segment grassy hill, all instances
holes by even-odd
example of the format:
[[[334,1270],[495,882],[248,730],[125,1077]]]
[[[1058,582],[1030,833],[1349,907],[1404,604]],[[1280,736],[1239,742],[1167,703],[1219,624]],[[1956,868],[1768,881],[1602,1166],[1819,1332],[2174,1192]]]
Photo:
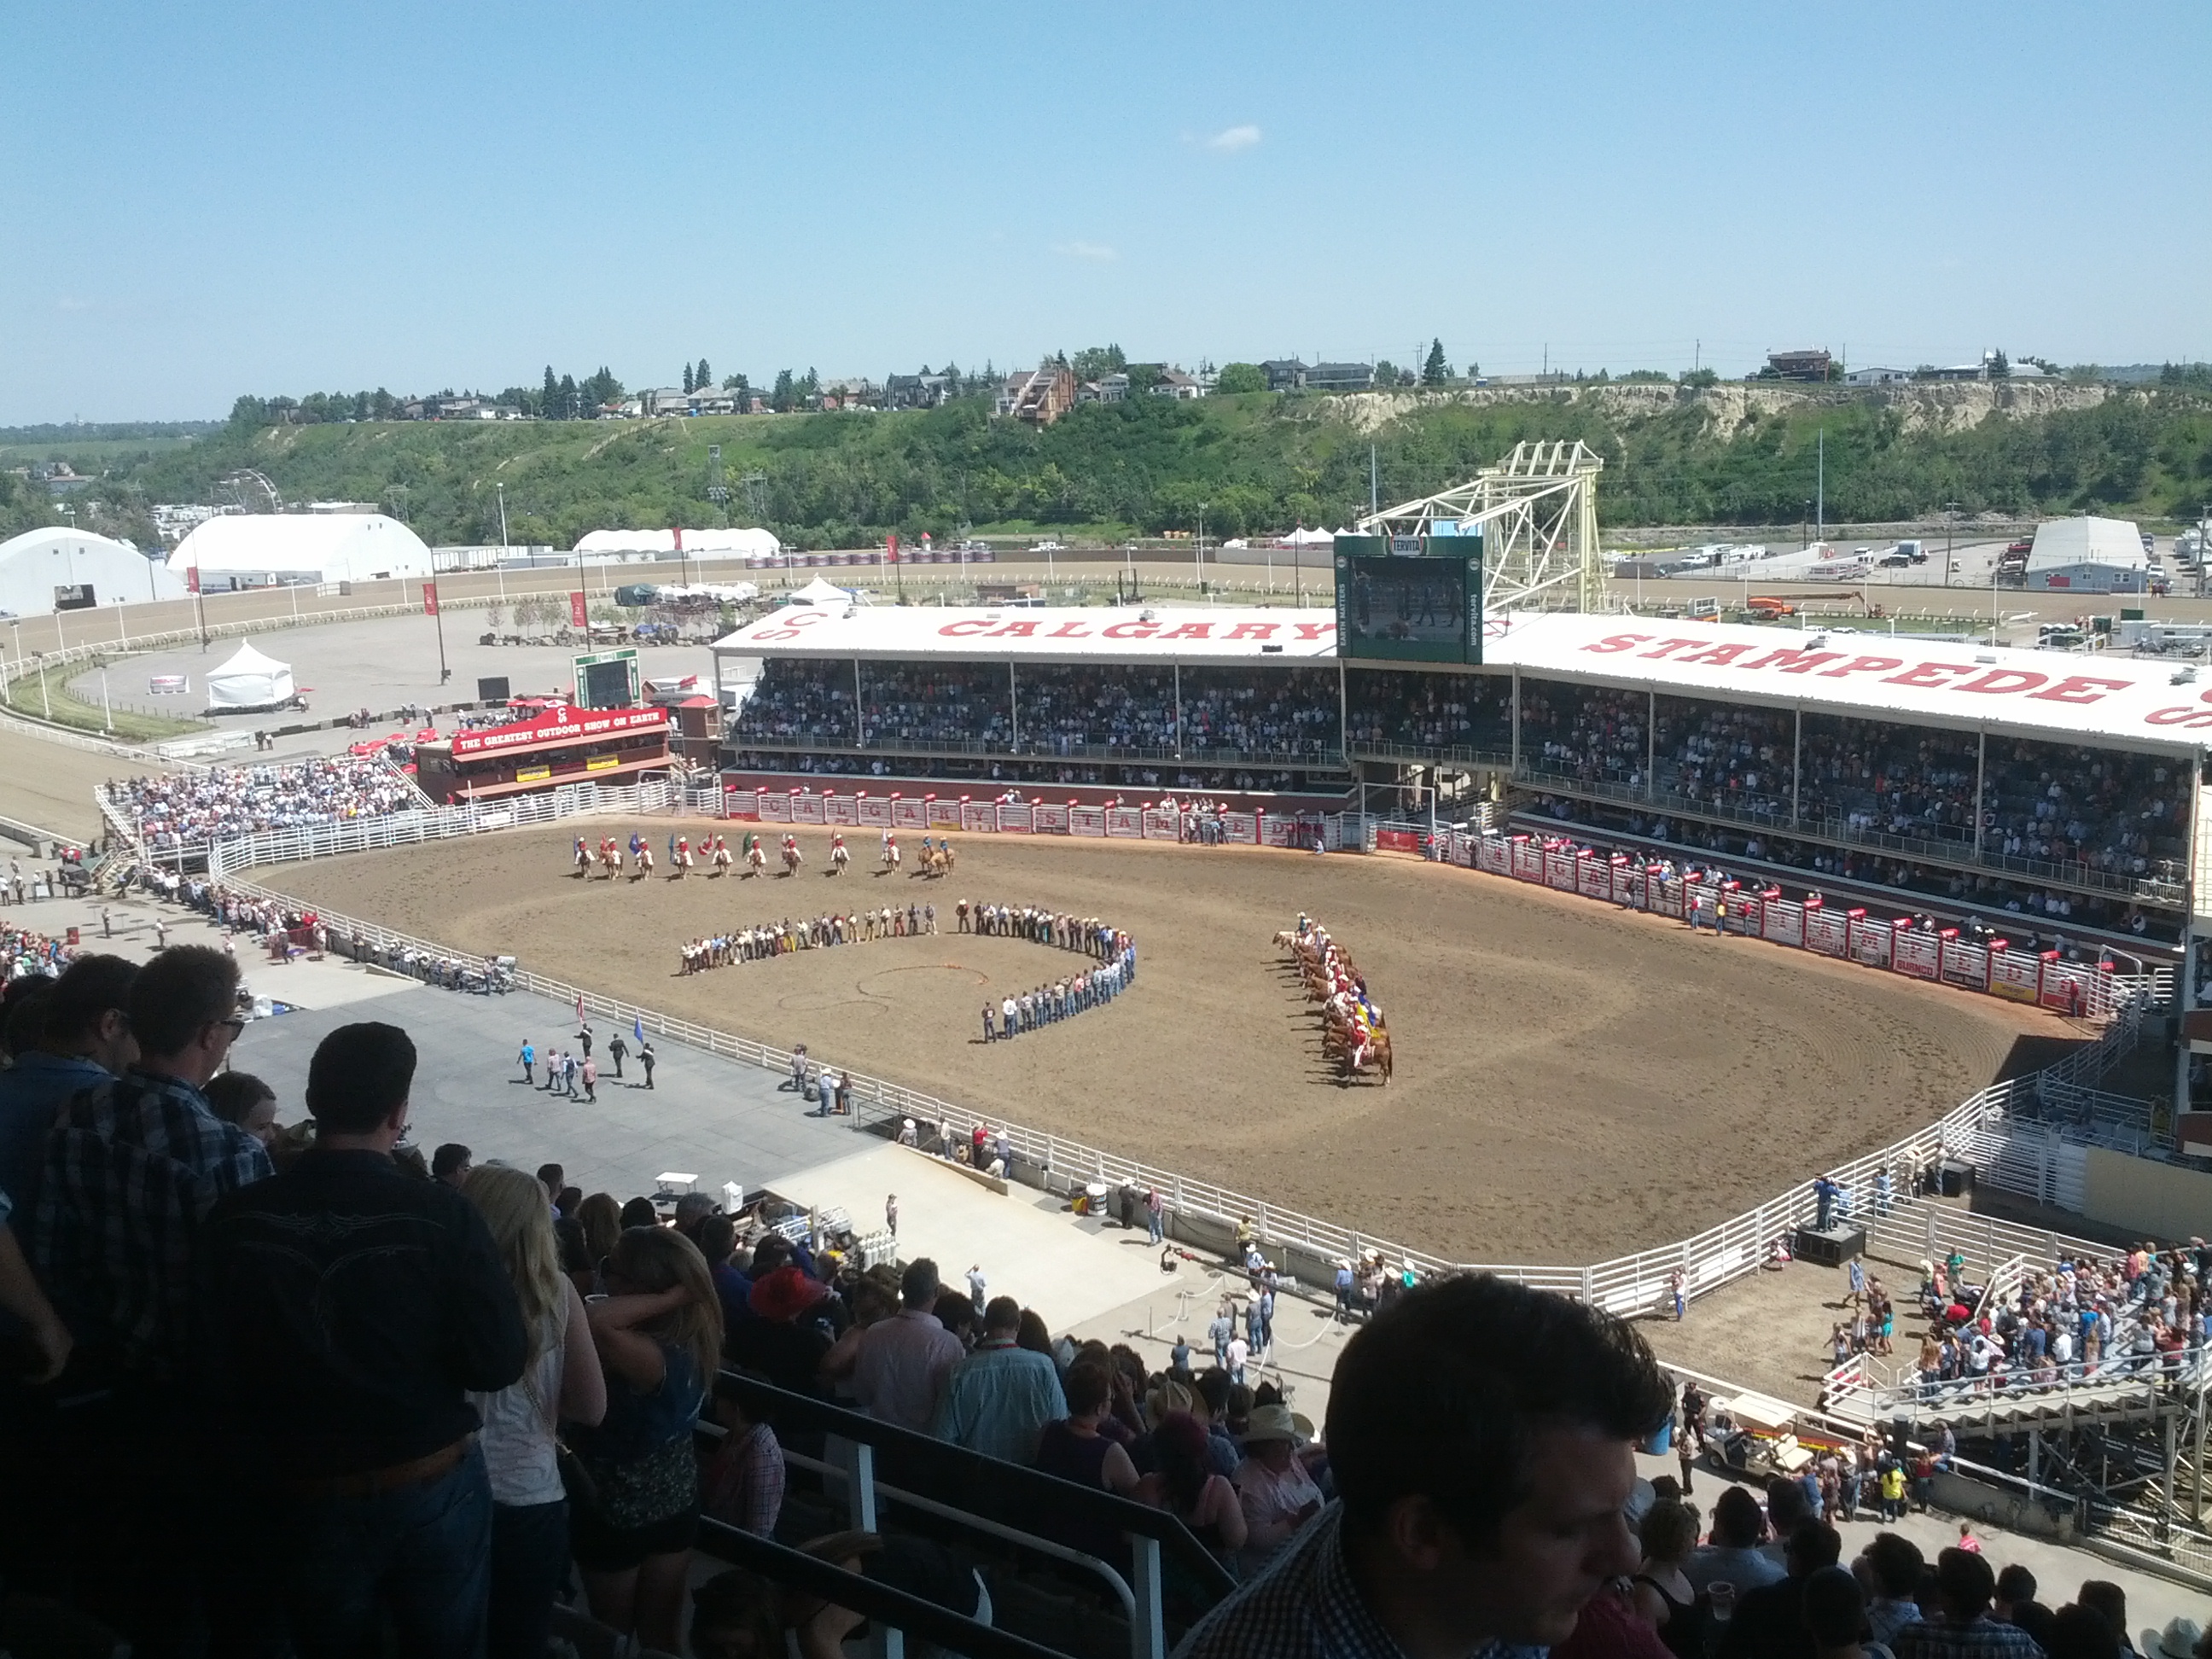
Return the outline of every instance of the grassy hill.
[[[714,525],[723,515],[708,496],[709,445],[720,444],[732,523],[761,519],[796,545],[858,545],[898,532],[1030,530],[1117,536],[1193,527],[1202,505],[1209,536],[1343,524],[1366,506],[1371,443],[1385,501],[1417,496],[1463,480],[1524,438],[1579,438],[1606,456],[1599,514],[1606,525],[1794,522],[1814,495],[1816,434],[1826,432],[1826,504],[1831,521],[1902,520],[1941,513],[2106,511],[2155,520],[2194,514],[2212,491],[2212,396],[2195,388],[2118,388],[2029,382],[1863,390],[1724,385],[1700,392],[1650,384],[1312,398],[1260,394],[1083,406],[1044,431],[994,417],[974,400],[927,412],[758,416],[622,422],[378,422],[257,428],[232,423],[193,440],[94,458],[104,476],[88,494],[124,534],[147,502],[205,501],[223,473],[251,466],[272,479],[287,499],[377,501],[434,544],[496,541],[502,483],[511,540],[567,546],[592,528]]]

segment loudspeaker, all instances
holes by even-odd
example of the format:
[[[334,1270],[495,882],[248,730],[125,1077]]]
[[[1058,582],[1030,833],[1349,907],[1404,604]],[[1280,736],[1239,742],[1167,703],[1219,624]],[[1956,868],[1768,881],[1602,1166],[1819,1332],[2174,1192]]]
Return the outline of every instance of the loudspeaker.
[[[1795,1254],[1798,1259],[1837,1267],[1865,1252],[1866,1236],[1864,1229],[1838,1225],[1823,1231],[1808,1226],[1798,1229],[1796,1237]]]
[[[1961,1197],[1973,1184],[1975,1171],[1973,1164],[1954,1159],[1945,1159],[1937,1167],[1938,1187],[1942,1195],[1947,1197]]]
[[[477,679],[477,701],[485,703],[505,703],[510,696],[510,677],[486,677]]]

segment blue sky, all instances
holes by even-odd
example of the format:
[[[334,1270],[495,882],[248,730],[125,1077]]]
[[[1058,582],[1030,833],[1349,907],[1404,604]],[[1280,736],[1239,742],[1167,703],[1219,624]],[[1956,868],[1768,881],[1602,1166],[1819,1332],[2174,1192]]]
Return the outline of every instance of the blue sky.
[[[501,386],[605,363],[630,385],[672,383],[686,358],[766,380],[781,367],[836,375],[1019,360],[1113,340],[1139,359],[1409,356],[1432,336],[1488,371],[1711,365],[1741,373],[1771,348],[1823,343],[1861,363],[1961,361],[1991,345],[2076,362],[2212,357],[2212,134],[2191,75],[2212,60],[2212,8],[2197,0],[2114,9],[2045,5],[891,5],[204,4],[9,7],[0,88],[0,422],[218,416],[238,392]]]

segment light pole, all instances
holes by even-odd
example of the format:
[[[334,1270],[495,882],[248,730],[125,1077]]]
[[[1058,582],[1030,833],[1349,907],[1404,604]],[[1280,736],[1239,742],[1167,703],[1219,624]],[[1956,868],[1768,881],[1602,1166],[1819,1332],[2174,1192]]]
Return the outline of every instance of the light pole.
[[[103,712],[103,734],[112,736],[112,709],[110,702],[106,665],[103,663],[100,668],[100,676]]]
[[[504,605],[504,568],[508,549],[508,526],[504,505],[504,484],[502,481],[497,483],[499,515],[501,538],[501,556],[495,568],[500,602]]]
[[[1194,573],[1199,588],[1202,592],[1204,586],[1203,568],[1204,529],[1204,515],[1208,504],[1200,502],[1197,511],[1197,533],[1194,551]]]
[[[1946,561],[1944,585],[1948,587],[1952,585],[1954,557],[1954,535],[1955,526],[1955,514],[1958,506],[1957,502],[1947,502],[1945,507],[1946,517]]]

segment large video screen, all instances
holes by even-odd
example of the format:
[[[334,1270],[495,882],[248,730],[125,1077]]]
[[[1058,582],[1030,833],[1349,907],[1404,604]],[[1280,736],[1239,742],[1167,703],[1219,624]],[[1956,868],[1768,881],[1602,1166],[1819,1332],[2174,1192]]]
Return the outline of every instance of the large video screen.
[[[574,658],[577,707],[588,709],[626,708],[637,705],[639,687],[635,651],[626,650],[614,653]]]
[[[1348,658],[1479,664],[1481,659],[1481,559],[1455,549],[1453,556],[1362,556],[1340,552],[1336,558],[1339,653]]]

